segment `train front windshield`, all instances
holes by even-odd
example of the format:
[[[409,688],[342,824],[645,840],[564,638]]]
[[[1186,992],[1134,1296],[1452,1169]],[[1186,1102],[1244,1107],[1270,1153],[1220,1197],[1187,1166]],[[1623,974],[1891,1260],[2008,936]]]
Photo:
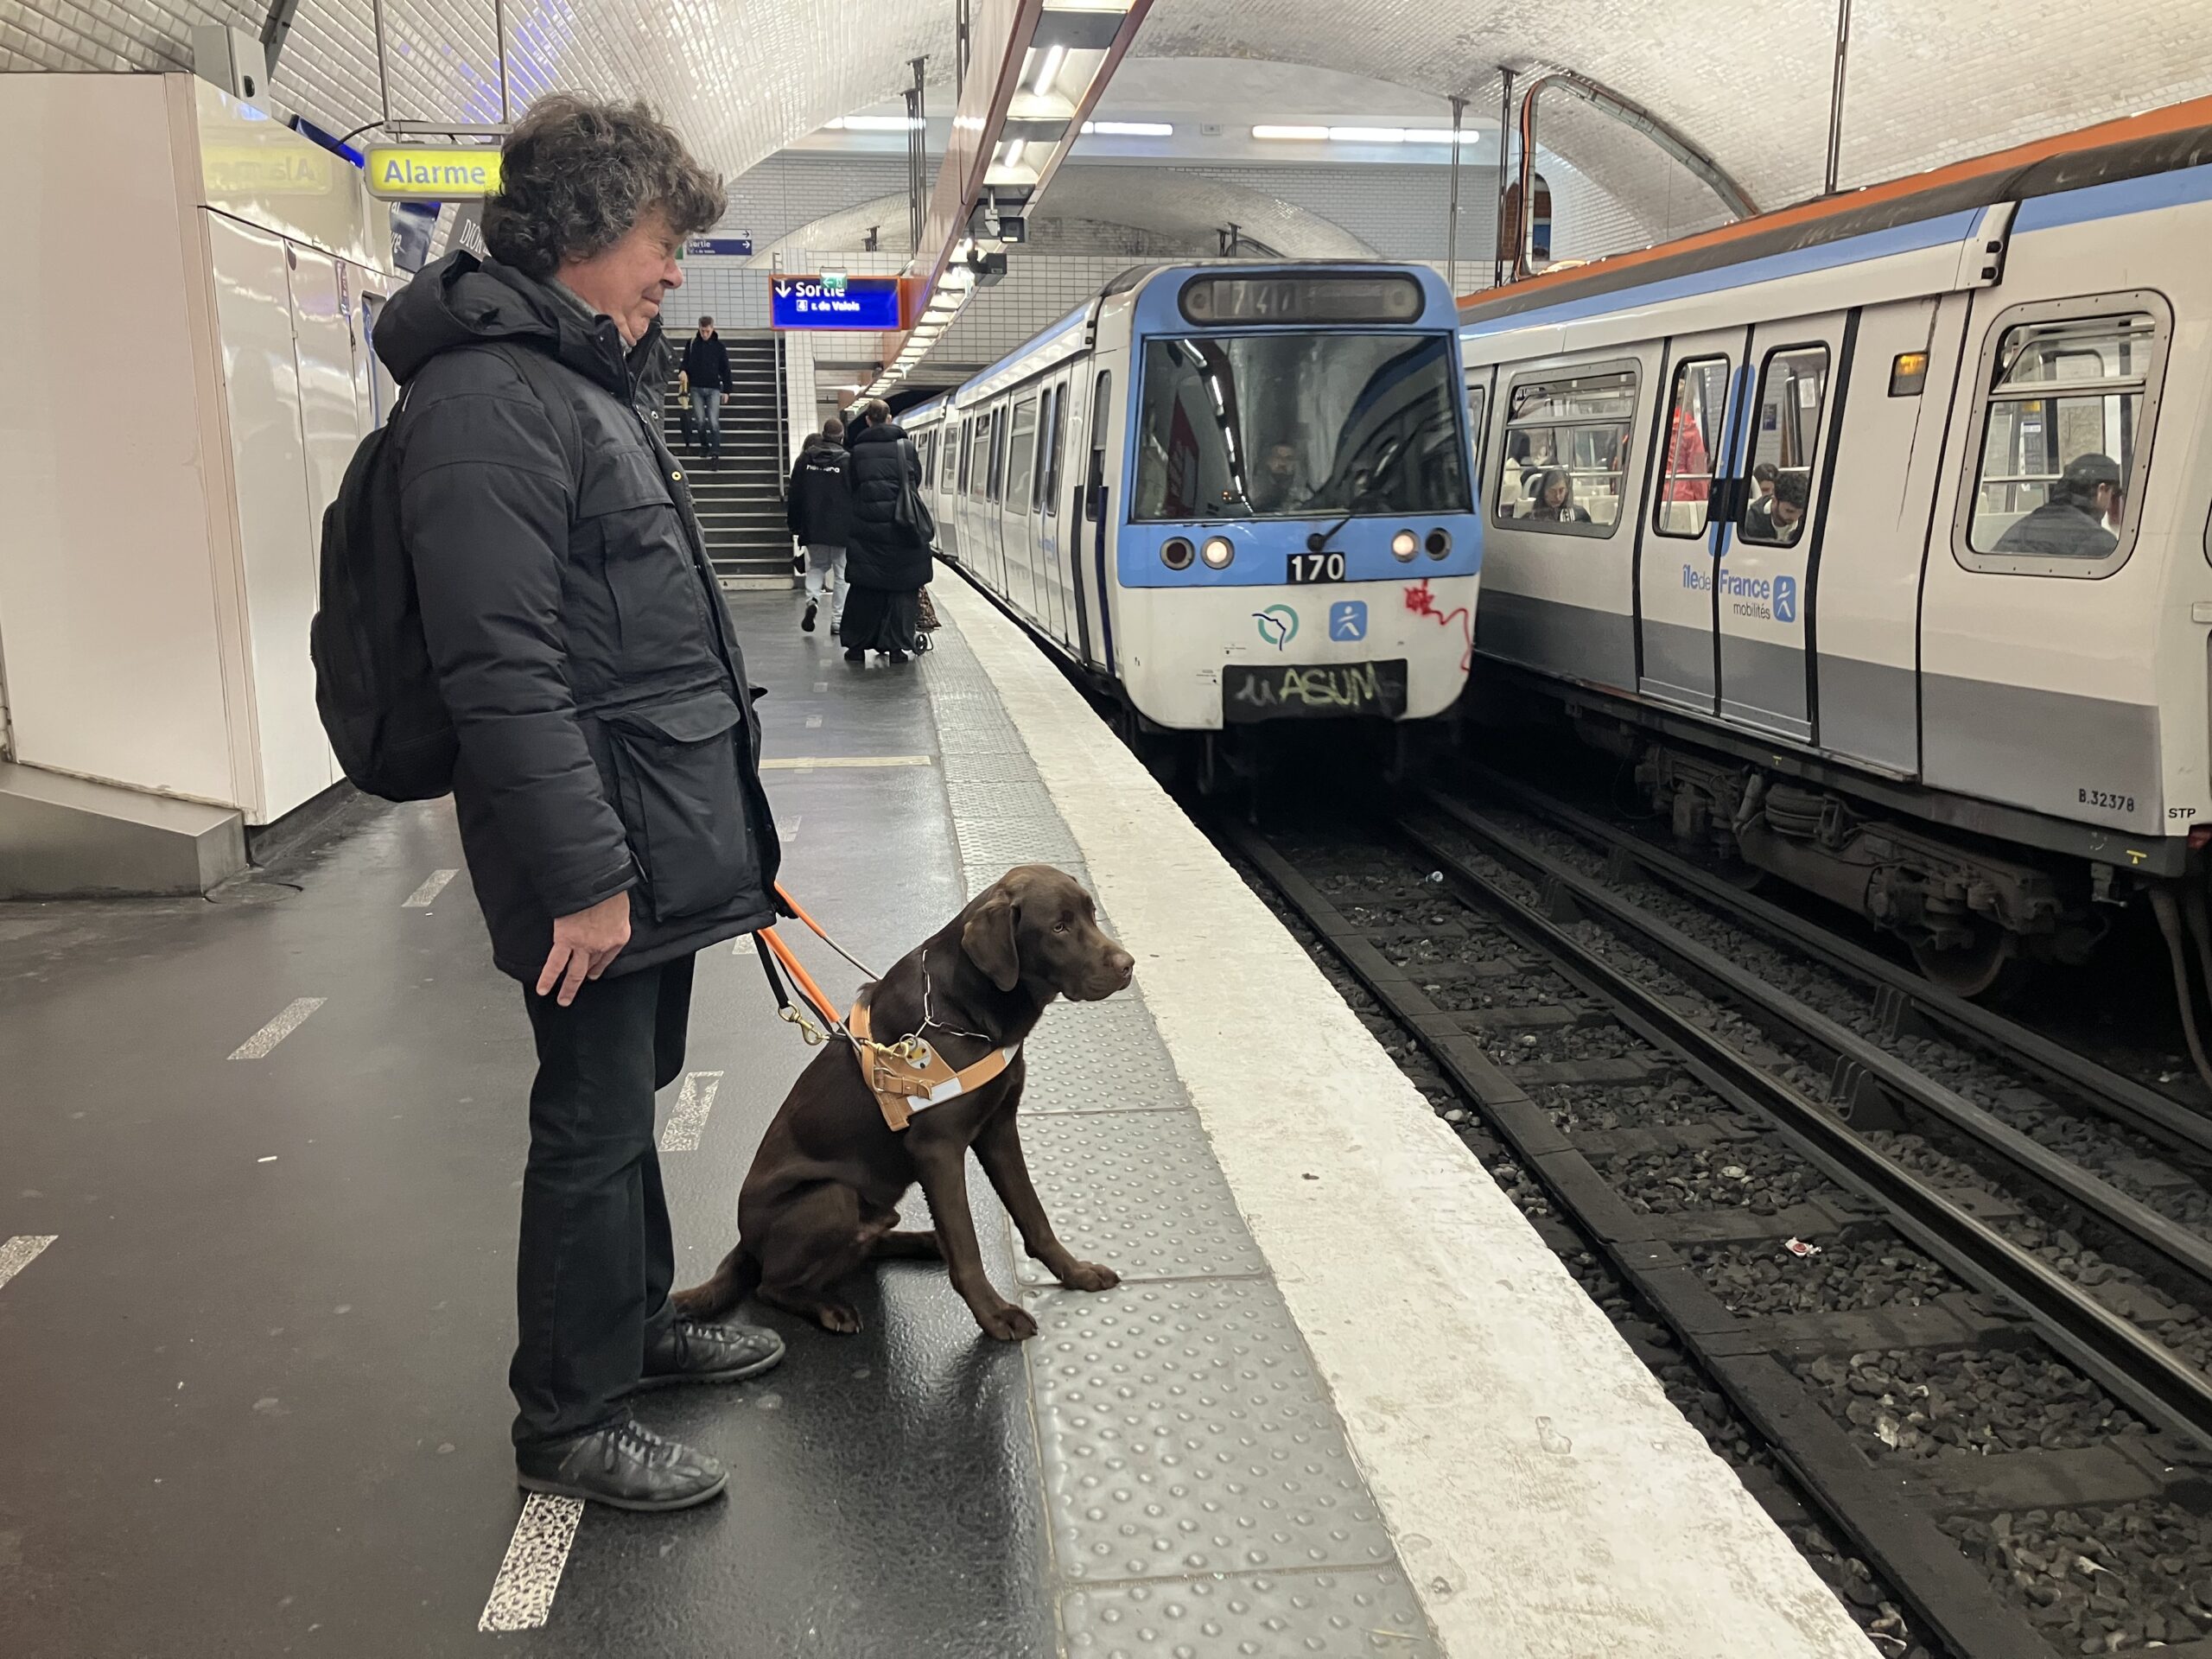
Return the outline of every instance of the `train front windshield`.
[[[1146,342],[1134,516],[1148,520],[1460,513],[1471,510],[1461,406],[1448,336],[1329,332],[1153,338]]]

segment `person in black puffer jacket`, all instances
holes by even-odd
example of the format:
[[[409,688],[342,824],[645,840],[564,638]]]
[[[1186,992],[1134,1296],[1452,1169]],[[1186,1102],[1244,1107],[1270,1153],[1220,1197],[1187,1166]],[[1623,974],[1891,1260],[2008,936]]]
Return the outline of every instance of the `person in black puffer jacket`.
[[[516,1274],[518,1340],[510,1370],[518,1478],[525,1490],[658,1511],[711,1499],[727,1482],[717,1461],[656,1435],[632,1420],[625,1397],[642,1383],[729,1381],[774,1364],[782,1345],[772,1332],[678,1319],[669,1296],[676,1261],[656,1147],[655,1091],[683,1074],[696,953],[774,921],[779,843],[757,767],[761,738],[740,644],[719,594],[681,466],[640,411],[630,357],[649,344],[662,299],[683,282],[677,249],[727,210],[723,187],[645,106],[556,94],[534,104],[504,143],[502,190],[485,204],[486,259],[458,251],[422,270],[381,315],[374,349],[407,392],[393,419],[398,528],[418,586],[422,628],[460,747],[452,789],[461,846],[498,968],[519,981],[536,1046]]]
[[[844,573],[852,511],[849,456],[843,443],[844,424],[833,416],[818,434],[809,434],[793,466],[787,488],[787,521],[792,536],[805,549],[805,606],[800,625],[804,632],[813,632],[825,584],[833,585],[831,632],[838,630],[844,612],[848,585]]]
[[[916,448],[880,398],[861,406],[862,427],[849,437],[853,518],[846,565],[851,591],[840,631],[848,662],[861,662],[871,648],[901,664],[916,650],[920,592],[932,572],[930,526],[918,494],[921,469]],[[909,502],[921,523],[901,521],[901,500]]]

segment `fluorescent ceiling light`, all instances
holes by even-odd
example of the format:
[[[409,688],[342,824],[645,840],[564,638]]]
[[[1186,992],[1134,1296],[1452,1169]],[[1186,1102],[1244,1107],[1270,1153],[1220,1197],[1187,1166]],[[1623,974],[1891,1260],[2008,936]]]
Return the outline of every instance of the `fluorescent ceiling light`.
[[[1025,140],[1019,138],[1007,140],[1000,165],[1011,170],[1018,166],[1025,147]]]
[[[1418,144],[1423,143],[1450,144],[1453,137],[1449,129],[1406,129],[1403,135],[1403,142]],[[1478,143],[1482,135],[1472,129],[1462,129],[1458,141],[1463,146]]]
[[[1251,137],[1260,140],[1283,140],[1317,141],[1326,140],[1331,135],[1330,130],[1323,126],[1272,124],[1260,124],[1251,127]]]
[[[907,131],[923,124],[912,118],[905,116],[852,115],[834,119],[826,124],[830,128],[857,131]]]
[[[1360,143],[1404,143],[1407,140],[1406,130],[1401,128],[1359,127],[1332,127],[1327,130],[1327,137],[1333,142]]]
[[[1046,51],[1031,89],[1038,97],[1046,95],[1066,58],[1067,49],[1065,45],[1054,44]]]
[[[1085,135],[1122,137],[1164,137],[1173,136],[1174,129],[1171,124],[1106,120],[1084,123],[1080,131]]]

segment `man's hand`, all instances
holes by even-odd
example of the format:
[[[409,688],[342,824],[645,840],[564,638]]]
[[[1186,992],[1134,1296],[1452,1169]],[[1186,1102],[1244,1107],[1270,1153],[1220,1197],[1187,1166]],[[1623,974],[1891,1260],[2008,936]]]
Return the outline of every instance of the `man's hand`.
[[[569,1007],[586,979],[596,980],[626,946],[631,936],[629,893],[626,890],[581,912],[554,920],[553,944],[536,988],[538,995],[548,995],[559,984],[558,1004]]]

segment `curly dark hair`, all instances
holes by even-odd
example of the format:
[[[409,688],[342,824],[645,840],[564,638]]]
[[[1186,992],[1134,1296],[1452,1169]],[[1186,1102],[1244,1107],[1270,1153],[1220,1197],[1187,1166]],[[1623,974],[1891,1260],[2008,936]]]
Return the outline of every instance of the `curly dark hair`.
[[[617,102],[561,92],[537,100],[515,126],[502,146],[501,191],[484,203],[482,227],[486,245],[494,257],[535,278],[549,278],[563,262],[590,258],[616,244],[649,212],[659,210],[679,237],[706,230],[720,219],[728,207],[722,180],[692,159],[678,136],[645,102]]]

